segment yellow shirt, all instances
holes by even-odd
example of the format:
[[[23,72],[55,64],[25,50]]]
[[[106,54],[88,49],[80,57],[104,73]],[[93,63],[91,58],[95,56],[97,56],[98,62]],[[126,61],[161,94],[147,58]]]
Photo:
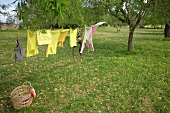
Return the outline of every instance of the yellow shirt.
[[[51,38],[51,30],[46,30],[46,33],[43,33],[39,31],[37,31],[37,35],[38,45],[41,45],[50,44],[52,39]]]
[[[33,56],[37,54],[38,54],[38,48],[37,35],[36,33],[33,33],[29,30],[27,30],[27,46],[26,57]]]
[[[60,30],[53,30],[55,31],[51,31],[51,39],[52,39],[50,44],[48,44],[46,55],[47,58],[48,56],[48,54],[56,54],[57,46],[59,38],[60,32]]]
[[[60,31],[59,42],[58,46],[63,47],[63,43],[65,40],[68,33],[69,29],[64,29],[66,30],[62,30]]]
[[[70,29],[70,47],[78,46],[77,45],[76,37],[77,35],[77,29],[74,30]]]

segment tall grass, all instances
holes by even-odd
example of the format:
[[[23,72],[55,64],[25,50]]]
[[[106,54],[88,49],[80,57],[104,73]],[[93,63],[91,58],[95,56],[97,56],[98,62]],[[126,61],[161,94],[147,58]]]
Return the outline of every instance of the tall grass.
[[[1,46],[0,53],[1,64],[0,73],[0,112],[9,113],[38,113],[47,112],[45,113],[54,112],[70,113],[77,112],[83,113],[90,112],[100,113],[111,112],[116,113],[120,112],[135,113],[154,113],[158,112],[162,113],[166,113],[170,112],[170,57],[170,50],[169,41],[163,41],[163,29],[136,29],[133,40],[133,50],[130,54],[127,50],[128,29],[123,29],[119,32],[116,32],[116,29],[111,27],[99,27],[93,40],[94,47],[95,51],[90,53],[87,52],[87,46],[85,49],[82,57],[79,56],[78,47],[75,50],[75,59],[72,58],[71,48],[69,46],[69,37],[67,37],[63,48],[59,47],[58,46],[56,55],[49,55],[49,58],[45,57],[47,46],[39,46],[39,54],[35,56],[26,58],[19,62],[14,63],[14,59],[15,35],[15,31],[0,31],[0,41],[1,39],[0,48]],[[10,98],[11,91],[18,86],[24,84],[22,83],[29,80],[36,91],[37,95],[30,106],[19,110],[15,110],[12,105]],[[19,30],[19,39],[25,49],[27,37],[26,31]]]

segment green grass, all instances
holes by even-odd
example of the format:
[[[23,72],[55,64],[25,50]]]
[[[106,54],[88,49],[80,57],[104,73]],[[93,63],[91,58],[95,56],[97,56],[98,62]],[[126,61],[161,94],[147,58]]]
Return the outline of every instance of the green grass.
[[[51,55],[47,58],[45,54],[47,46],[39,46],[39,54],[33,57],[23,58],[23,60],[15,64],[14,59],[15,35],[15,31],[0,31],[0,41],[1,39],[0,48],[0,67],[0,112],[9,113],[48,113],[52,112],[59,113],[88,113],[86,112],[101,113],[111,112],[118,113],[170,113],[170,46],[169,41],[163,41],[163,29],[137,29],[134,34],[133,43],[133,50],[130,54],[127,50],[128,29],[122,29],[117,33],[115,28],[99,27],[93,40],[95,51],[91,53],[87,53],[87,46],[85,49],[82,58],[78,55],[78,46],[75,51],[75,59],[72,58],[71,50],[69,46],[69,41],[68,37],[64,44],[64,48],[58,47],[56,55]],[[26,81],[30,81],[35,90],[37,95],[30,106],[19,110],[15,110],[12,105],[10,98],[11,91],[18,86],[22,85]],[[25,49],[26,47],[27,34],[25,30],[19,30],[19,39]]]

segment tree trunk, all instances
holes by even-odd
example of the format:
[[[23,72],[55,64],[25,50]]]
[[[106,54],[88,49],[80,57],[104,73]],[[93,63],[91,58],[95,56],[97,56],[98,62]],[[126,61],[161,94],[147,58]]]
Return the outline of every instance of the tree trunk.
[[[129,34],[128,43],[128,51],[131,52],[132,50],[132,40],[134,32],[134,30],[130,30]]]
[[[165,26],[164,33],[165,38],[170,38],[170,24],[166,24]],[[170,23],[170,22],[169,21],[169,23]]]

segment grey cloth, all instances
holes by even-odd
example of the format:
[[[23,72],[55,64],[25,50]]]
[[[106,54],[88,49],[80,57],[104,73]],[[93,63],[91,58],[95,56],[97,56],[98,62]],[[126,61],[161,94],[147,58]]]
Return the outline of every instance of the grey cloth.
[[[18,39],[16,43],[17,43],[15,50],[14,48],[15,56],[15,62],[22,60],[22,57],[26,56],[25,55],[25,51],[22,47],[21,43],[19,41]]]

